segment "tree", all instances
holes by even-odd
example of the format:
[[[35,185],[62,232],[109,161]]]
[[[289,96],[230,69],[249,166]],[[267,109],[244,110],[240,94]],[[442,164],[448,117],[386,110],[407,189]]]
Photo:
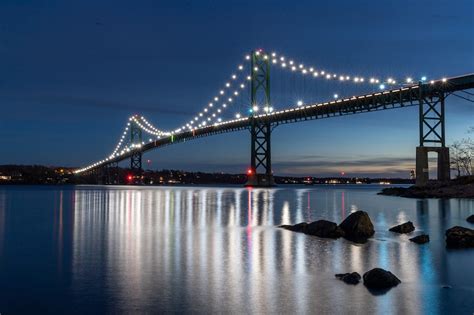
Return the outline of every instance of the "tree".
[[[466,176],[472,175],[473,165],[472,165],[474,157],[474,142],[470,138],[466,138],[459,141],[455,141],[451,146],[451,164],[456,172],[458,177],[462,175],[468,175]]]

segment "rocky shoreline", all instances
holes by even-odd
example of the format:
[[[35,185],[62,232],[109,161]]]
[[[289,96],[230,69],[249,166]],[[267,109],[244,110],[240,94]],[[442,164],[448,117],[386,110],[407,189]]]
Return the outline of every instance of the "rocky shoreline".
[[[378,195],[396,196],[410,198],[474,198],[474,179],[473,175],[468,177],[463,177],[444,183],[431,183],[426,186],[421,187],[415,186],[411,186],[407,188],[401,187],[392,187],[383,189]]]

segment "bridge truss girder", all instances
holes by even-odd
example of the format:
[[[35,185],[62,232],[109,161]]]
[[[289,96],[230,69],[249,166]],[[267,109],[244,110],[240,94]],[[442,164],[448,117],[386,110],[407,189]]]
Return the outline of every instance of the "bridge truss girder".
[[[130,127],[130,143],[135,146],[131,152],[130,161],[130,168],[135,178],[133,182],[141,182],[142,170],[142,131],[140,127],[134,122],[132,122]]]
[[[425,144],[429,144],[437,146],[445,147],[445,93],[441,91],[435,91],[428,96],[424,96],[420,87],[419,114],[419,118],[420,146],[425,146]]]

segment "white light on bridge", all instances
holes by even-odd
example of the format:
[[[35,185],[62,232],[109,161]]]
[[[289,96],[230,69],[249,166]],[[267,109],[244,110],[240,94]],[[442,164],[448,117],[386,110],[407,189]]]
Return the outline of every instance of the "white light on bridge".
[[[303,105],[303,101],[302,100],[298,100],[300,101],[297,101],[297,106],[302,106]]]

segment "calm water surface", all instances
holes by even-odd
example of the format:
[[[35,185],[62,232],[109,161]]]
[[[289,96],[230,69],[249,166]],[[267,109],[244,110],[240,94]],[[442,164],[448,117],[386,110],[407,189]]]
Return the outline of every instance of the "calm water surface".
[[[369,313],[430,314],[474,314],[474,250],[446,250],[444,244],[444,230],[455,225],[470,226],[464,219],[474,212],[474,200],[416,200],[376,195],[379,186],[339,186],[283,187],[275,189],[246,189],[238,187],[84,187],[0,186],[0,314],[33,313],[144,313],[169,312],[298,313],[365,314]],[[276,225],[323,219],[339,222],[355,210],[366,210],[374,221],[376,236],[364,245],[356,245],[345,240],[327,240],[279,229]],[[335,273],[356,271],[362,274],[375,266],[389,269],[402,280],[402,284],[383,295],[373,295],[363,285],[349,286],[334,278]],[[431,242],[421,246],[408,242],[408,235],[397,235],[387,231],[389,227],[408,220],[414,221],[418,233],[424,232],[430,234]]]

